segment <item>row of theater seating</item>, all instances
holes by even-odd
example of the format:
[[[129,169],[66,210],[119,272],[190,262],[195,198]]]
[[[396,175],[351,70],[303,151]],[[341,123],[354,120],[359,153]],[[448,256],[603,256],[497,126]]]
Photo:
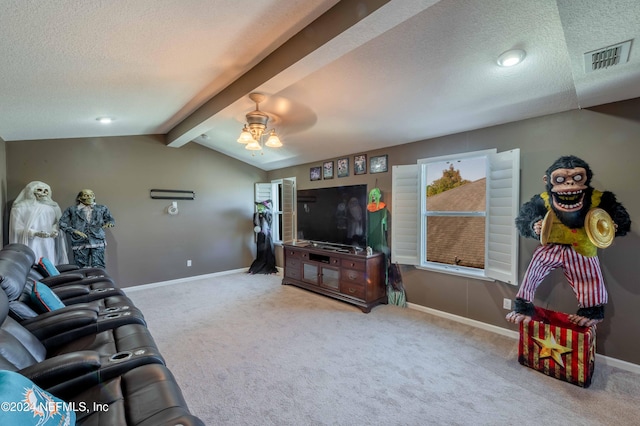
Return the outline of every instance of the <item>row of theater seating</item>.
[[[21,244],[9,244],[0,250],[0,308],[0,424],[28,425],[33,424],[122,425],[156,426],[163,425],[203,425],[202,421],[190,413],[179,386],[169,369],[146,325],[143,314],[102,269],[79,269],[70,265],[52,265],[45,259],[37,259],[30,248]]]

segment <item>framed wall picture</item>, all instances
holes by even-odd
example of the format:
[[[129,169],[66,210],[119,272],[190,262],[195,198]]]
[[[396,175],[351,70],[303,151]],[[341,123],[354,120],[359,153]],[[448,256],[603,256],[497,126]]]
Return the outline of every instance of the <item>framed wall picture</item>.
[[[338,178],[345,177],[349,176],[349,159],[347,158],[342,158],[337,160],[337,176]]]
[[[354,175],[357,175],[366,174],[367,170],[367,158],[366,154],[361,154],[363,155],[356,155],[354,158]]]
[[[370,159],[370,173],[379,173],[388,171],[388,155],[381,155],[379,156],[372,156]]]
[[[310,180],[313,181],[321,180],[322,178],[322,168],[320,167],[311,167],[310,170]]]
[[[333,179],[334,175],[333,165],[333,161],[323,162],[323,179]]]

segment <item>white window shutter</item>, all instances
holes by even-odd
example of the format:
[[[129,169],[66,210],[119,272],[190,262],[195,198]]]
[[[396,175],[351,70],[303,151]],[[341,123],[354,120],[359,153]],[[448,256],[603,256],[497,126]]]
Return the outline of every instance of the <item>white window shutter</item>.
[[[282,210],[283,220],[282,239],[284,243],[290,243],[294,241],[294,237],[296,234],[296,202],[295,179],[285,178],[282,182]]]
[[[273,200],[272,195],[272,183],[255,183],[255,193],[254,198],[256,203],[271,199]]]
[[[420,229],[419,219],[421,210],[418,205],[420,201],[420,192],[419,165],[392,166],[392,209],[391,218],[392,222],[391,231],[391,261],[394,263],[410,265],[420,265],[419,255]]]
[[[490,278],[518,286],[518,234],[515,225],[515,219],[519,210],[519,200],[520,150],[515,149],[508,151],[489,155],[489,170],[487,182],[487,192],[486,253],[485,275]]]

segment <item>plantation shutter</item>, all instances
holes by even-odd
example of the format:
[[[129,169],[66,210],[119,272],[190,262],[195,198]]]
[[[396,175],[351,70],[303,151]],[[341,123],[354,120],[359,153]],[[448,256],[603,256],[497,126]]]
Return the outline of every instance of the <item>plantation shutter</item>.
[[[272,183],[255,183],[254,191],[255,189],[254,198],[254,202],[257,203],[267,200],[271,199],[273,202],[272,191]],[[271,230],[272,234],[272,238],[275,239],[274,232],[276,232],[273,226]],[[257,242],[257,234],[254,234],[254,238]],[[257,206],[254,205],[254,211],[257,211]]]
[[[518,234],[514,222],[519,210],[519,191],[520,149],[515,149],[508,151],[489,155],[489,170],[487,182],[487,213],[488,219],[486,223],[486,254],[485,275],[490,278],[518,286]]]
[[[282,241],[285,243],[290,243],[295,240],[296,228],[296,213],[295,209],[296,205],[295,179],[285,178],[282,183],[282,206],[281,206],[283,218]]]
[[[392,166],[392,210],[391,218],[392,222],[391,231],[391,262],[410,265],[420,265],[419,257],[420,227],[419,219],[421,210],[418,205],[420,201],[420,192],[419,165]]]
[[[254,199],[256,203],[271,199],[272,199],[272,183],[255,183],[255,192]]]

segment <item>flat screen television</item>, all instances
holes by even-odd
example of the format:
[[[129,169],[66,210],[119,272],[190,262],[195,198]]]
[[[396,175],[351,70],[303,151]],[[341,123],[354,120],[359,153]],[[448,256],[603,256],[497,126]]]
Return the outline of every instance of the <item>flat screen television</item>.
[[[367,226],[367,200],[368,196],[366,184],[359,185],[341,186],[301,190],[297,190],[297,224],[298,240],[305,240],[318,243],[328,243],[366,248]]]

